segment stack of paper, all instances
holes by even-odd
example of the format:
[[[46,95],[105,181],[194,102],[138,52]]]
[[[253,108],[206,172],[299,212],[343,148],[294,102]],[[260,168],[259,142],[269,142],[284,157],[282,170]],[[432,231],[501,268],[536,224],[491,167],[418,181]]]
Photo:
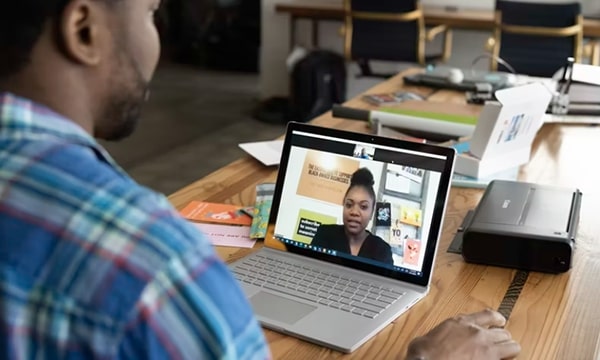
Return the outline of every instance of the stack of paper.
[[[219,246],[250,247],[254,246],[255,240],[250,239],[250,226],[252,222],[252,218],[248,213],[247,208],[235,205],[205,202],[199,201],[191,201],[185,208],[181,210],[180,214],[189,220],[200,222],[193,224],[209,237],[213,245]]]

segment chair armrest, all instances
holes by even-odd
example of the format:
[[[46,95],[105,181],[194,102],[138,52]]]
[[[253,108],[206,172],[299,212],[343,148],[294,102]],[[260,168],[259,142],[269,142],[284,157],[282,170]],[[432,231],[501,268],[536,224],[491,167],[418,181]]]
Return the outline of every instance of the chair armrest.
[[[437,36],[447,31],[448,31],[448,27],[445,25],[439,25],[434,27],[427,30],[425,35],[427,41],[432,41]]]
[[[599,65],[600,59],[600,43],[594,40],[589,40],[583,47],[583,57],[588,59],[591,65]]]
[[[484,48],[486,52],[492,53],[496,44],[496,41],[494,37],[492,36],[490,36],[486,41]]]
[[[429,29],[425,33],[425,41],[429,42],[435,39],[439,34],[444,34],[444,37],[442,41],[443,47],[442,56],[440,60],[445,63],[451,56],[452,44],[452,29],[445,25],[439,25]]]

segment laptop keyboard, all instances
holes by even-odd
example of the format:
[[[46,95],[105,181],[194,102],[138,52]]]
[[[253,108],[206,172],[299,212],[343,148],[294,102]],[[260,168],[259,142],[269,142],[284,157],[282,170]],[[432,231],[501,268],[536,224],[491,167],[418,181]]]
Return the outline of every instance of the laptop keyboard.
[[[244,260],[232,270],[238,281],[273,290],[306,300],[373,319],[405,294],[404,292],[374,283],[362,280],[354,280],[345,276],[326,272],[320,269],[311,268],[305,265],[294,264],[281,259],[269,258],[261,254],[256,254],[255,256]]]

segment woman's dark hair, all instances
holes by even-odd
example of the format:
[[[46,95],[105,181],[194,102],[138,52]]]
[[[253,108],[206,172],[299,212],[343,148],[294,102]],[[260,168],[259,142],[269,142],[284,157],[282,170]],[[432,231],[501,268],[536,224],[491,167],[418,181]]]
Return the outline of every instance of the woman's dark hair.
[[[345,196],[346,197],[349,191],[354,187],[362,187],[368,192],[371,197],[373,201],[373,206],[376,201],[376,196],[373,188],[374,182],[374,178],[372,172],[367,168],[360,168],[354,172],[351,177],[350,184],[346,193]]]

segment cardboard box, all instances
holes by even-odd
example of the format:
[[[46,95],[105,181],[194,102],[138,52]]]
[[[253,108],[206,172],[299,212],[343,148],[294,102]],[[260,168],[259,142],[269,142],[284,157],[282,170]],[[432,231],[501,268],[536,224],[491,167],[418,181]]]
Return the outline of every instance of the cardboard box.
[[[532,83],[516,87],[500,90],[495,93],[497,101],[486,103],[480,115],[472,137],[468,140],[469,145],[461,151],[459,149],[454,172],[478,178],[483,178],[507,169],[516,167],[528,162],[533,141],[537,132],[543,124],[543,117],[552,96],[549,90],[540,83]]]

